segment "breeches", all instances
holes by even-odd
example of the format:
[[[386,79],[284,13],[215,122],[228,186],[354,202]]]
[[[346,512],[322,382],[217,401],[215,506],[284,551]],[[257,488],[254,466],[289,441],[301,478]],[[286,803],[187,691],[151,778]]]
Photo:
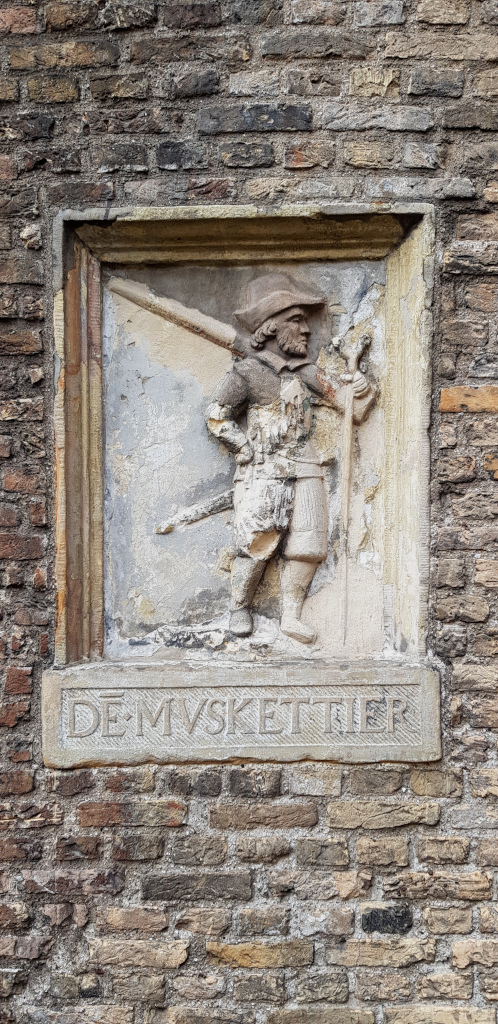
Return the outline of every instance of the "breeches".
[[[234,500],[234,537],[237,555],[244,555],[257,559],[268,560],[274,553],[283,540],[282,552],[286,558],[307,561],[321,562],[327,554],[328,501],[323,478],[309,477],[295,480],[255,479],[248,488],[242,481],[235,485]]]

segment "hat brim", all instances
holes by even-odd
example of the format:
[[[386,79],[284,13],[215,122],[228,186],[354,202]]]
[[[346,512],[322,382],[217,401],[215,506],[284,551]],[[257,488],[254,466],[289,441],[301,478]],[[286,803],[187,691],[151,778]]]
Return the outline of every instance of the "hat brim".
[[[316,308],[325,304],[325,298],[307,292],[289,291],[279,291],[271,294],[250,307],[235,311],[234,315],[240,324],[251,334],[268,319],[285,310],[294,306],[310,308]]]

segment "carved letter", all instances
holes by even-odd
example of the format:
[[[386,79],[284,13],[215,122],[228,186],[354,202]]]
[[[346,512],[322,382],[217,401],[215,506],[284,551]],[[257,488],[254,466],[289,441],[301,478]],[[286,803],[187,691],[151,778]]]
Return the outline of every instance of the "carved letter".
[[[346,727],[345,732],[350,733],[354,732],[353,708],[354,702],[354,698],[344,698],[343,701],[346,707]]]
[[[82,738],[92,735],[98,727],[100,720],[100,716],[98,708],[89,701],[80,699],[81,700],[72,700],[69,702],[68,717],[68,736],[72,738]],[[75,707],[82,706],[86,707],[90,710],[92,717],[92,721],[91,725],[84,729],[77,732],[75,725]]]
[[[291,704],[291,734],[301,733],[299,713],[300,705],[309,705],[311,699],[307,698],[285,698],[280,701],[281,705]]]
[[[171,735],[171,708],[172,698],[162,701],[155,715],[145,705],[141,707],[137,704],[137,736],[143,736],[143,718],[144,716],[152,728],[155,727],[163,711],[163,730],[162,735],[167,736]]]
[[[332,706],[339,706],[343,703],[342,699],[332,698],[314,698],[312,701],[313,704],[324,704],[324,734],[330,734],[332,731]]]
[[[369,712],[367,706],[370,704],[382,704],[382,695],[373,695],[368,697],[362,696],[359,697],[360,709],[360,733],[375,732],[384,732],[383,728],[368,727],[369,717],[375,712]]]
[[[277,704],[277,698],[260,698],[259,703],[259,734],[278,734],[283,732],[283,727],[277,728],[270,728],[266,726],[273,720],[276,708],[267,707],[268,704]]]
[[[239,718],[240,713],[255,699],[251,697],[243,700],[235,707],[235,698],[229,698],[227,704],[227,734],[235,734],[236,730],[236,726],[238,724],[243,734],[248,734],[254,732],[243,720]]]
[[[225,726],[224,709],[225,711],[225,701],[216,698],[210,700],[207,706],[206,713],[213,721],[217,723],[216,728],[206,730],[212,735],[220,734]],[[221,705],[221,710],[217,711],[215,709],[215,705]]]
[[[121,706],[121,702],[112,702],[107,699],[105,699],[103,703],[102,718],[102,736],[107,737],[121,737],[125,734],[126,730],[111,732],[110,729],[110,724],[117,724],[117,711]]]
[[[394,715],[395,717],[394,705],[398,703],[399,707],[395,710],[398,717],[399,716],[398,720],[401,724],[403,716],[407,709],[407,703],[400,698],[392,697],[387,697],[387,729],[388,733],[393,733],[395,730],[395,724]]]
[[[203,709],[207,702],[207,698],[201,701],[194,712],[191,720],[186,707],[186,703],[184,698],[178,698],[178,702],[183,723],[189,735],[193,732],[194,728]]]

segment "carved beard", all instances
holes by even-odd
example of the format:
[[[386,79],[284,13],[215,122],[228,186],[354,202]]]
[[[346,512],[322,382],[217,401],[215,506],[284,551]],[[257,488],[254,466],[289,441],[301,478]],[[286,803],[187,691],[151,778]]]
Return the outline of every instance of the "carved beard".
[[[287,354],[295,356],[306,356],[308,344],[307,340],[300,337],[296,338],[292,325],[288,327],[280,327],[277,340],[280,349]]]

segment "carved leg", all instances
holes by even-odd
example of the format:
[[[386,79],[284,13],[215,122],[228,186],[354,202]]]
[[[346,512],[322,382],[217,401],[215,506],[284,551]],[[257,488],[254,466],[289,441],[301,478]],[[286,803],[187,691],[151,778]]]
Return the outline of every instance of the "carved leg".
[[[281,579],[282,607],[281,629],[283,633],[303,643],[313,643],[317,636],[310,628],[300,621],[303,603],[317,567],[317,561],[309,562],[290,559],[285,562],[282,572]]]
[[[253,629],[253,621],[250,606],[256,590],[266,565],[266,560],[258,560],[247,557],[237,556],[234,560],[231,578],[232,600],[232,608],[230,616],[230,630],[238,636],[247,636],[251,634]]]

